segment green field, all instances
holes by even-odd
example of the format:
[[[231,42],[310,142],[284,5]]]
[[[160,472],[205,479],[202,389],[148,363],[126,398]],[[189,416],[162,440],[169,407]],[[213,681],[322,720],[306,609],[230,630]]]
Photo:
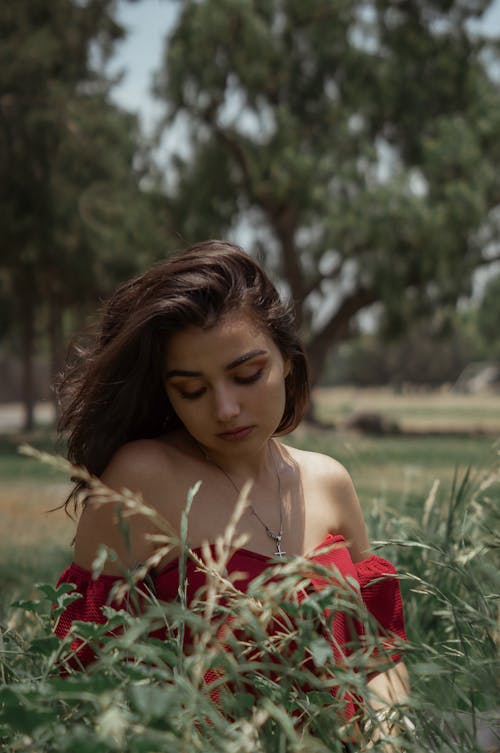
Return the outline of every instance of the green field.
[[[425,499],[435,479],[446,485],[450,484],[456,472],[463,472],[470,466],[476,474],[493,467],[498,457],[498,442],[492,437],[447,436],[443,437],[427,436],[378,437],[354,436],[343,433],[326,436],[312,429],[293,439],[293,443],[297,446],[331,455],[344,464],[351,474],[363,504],[369,504],[372,499],[385,498],[394,503],[405,500],[410,496]]]
[[[498,458],[500,431],[500,395],[457,395],[452,393],[422,392],[403,395],[384,389],[361,390],[341,388],[318,390],[316,394],[316,414],[323,422],[333,422],[335,430],[299,427],[291,439],[298,446],[332,455],[346,466],[351,474],[363,505],[368,506],[375,500],[384,500],[396,506],[411,497],[423,503],[436,479],[445,487],[450,487],[455,476],[470,467],[478,474],[495,466]],[[402,434],[382,436],[371,436],[346,430],[347,419],[354,413],[375,412],[398,424]]]
[[[435,431],[455,433],[474,434],[486,433],[492,435],[500,436],[500,394],[489,392],[474,394],[465,394],[446,389],[429,391],[397,392],[387,388],[362,389],[354,388],[320,388],[315,391],[318,415],[324,420],[332,420],[341,426],[352,413],[368,411],[379,413],[388,418],[397,421],[403,431],[428,433]]]

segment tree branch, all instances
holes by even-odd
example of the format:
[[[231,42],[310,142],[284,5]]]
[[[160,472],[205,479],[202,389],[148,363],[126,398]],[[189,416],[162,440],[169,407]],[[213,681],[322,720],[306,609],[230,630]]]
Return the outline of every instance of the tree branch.
[[[255,195],[255,191],[249,166],[249,162],[243,147],[239,140],[229,131],[218,126],[216,122],[212,120],[210,124],[216,136],[229,150],[233,156],[241,171],[246,189],[249,195]]]
[[[214,109],[205,114],[205,122],[208,122],[217,137],[231,153],[241,171],[248,196],[262,209],[267,216],[281,247],[282,262],[285,280],[289,283],[293,298],[298,303],[297,310],[301,312],[302,304],[306,296],[303,279],[303,271],[295,241],[298,219],[298,210],[293,204],[274,201],[270,193],[258,190],[252,177],[248,159],[241,141],[232,130],[221,128],[216,122]]]
[[[481,259],[478,263],[478,267],[486,266],[493,263],[500,261],[500,251],[499,253],[493,256],[486,258]]]
[[[321,283],[326,280],[332,281],[338,278],[343,268],[345,259],[344,259],[336,265],[329,273],[323,274],[319,273],[312,279],[309,282],[304,288],[304,300],[313,292],[320,287]]]
[[[364,308],[380,300],[379,294],[373,289],[360,286],[346,297],[337,309],[319,331],[314,334],[307,347],[311,373],[312,385],[316,383],[321,373],[331,344],[347,338],[349,333],[349,325],[355,315]]]

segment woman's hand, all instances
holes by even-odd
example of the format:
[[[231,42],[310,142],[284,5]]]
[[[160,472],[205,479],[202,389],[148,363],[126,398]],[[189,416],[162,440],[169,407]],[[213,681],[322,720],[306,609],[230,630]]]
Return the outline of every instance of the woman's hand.
[[[377,741],[384,740],[383,749],[387,753],[401,753],[401,743],[395,740],[400,738],[404,735],[413,734],[415,729],[413,724],[402,708],[408,703],[410,690],[408,672],[403,662],[398,662],[395,666],[388,670],[375,676],[368,684],[369,696],[368,701],[367,720],[364,727],[365,738],[369,738],[365,750],[371,750]],[[394,737],[394,743],[390,741]]]

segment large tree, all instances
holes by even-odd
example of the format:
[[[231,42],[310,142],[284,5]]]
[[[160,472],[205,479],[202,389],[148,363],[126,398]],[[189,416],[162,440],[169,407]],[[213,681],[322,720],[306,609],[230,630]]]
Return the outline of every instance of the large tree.
[[[155,234],[157,213],[150,196],[139,190],[144,163],[140,161],[137,118],[119,109],[110,99],[112,83],[103,75],[103,63],[124,32],[114,19],[115,0],[32,0],[13,3],[2,3],[0,10],[2,41],[0,50],[0,220],[2,228],[0,270],[4,301],[10,301],[10,324],[23,365],[23,397],[25,405],[25,428],[32,428],[35,393],[33,361],[37,336],[46,338],[50,348],[53,373],[60,367],[65,339],[63,328],[68,312],[95,300],[119,279],[136,271],[151,255],[159,236]]]
[[[500,274],[497,272],[496,276],[492,276],[486,284],[482,298],[478,306],[476,317],[478,330],[484,341],[488,354],[491,359],[500,359]]]
[[[500,92],[490,72],[498,62],[496,40],[484,38],[470,25],[489,9],[487,0],[184,0],[177,25],[169,39],[154,88],[167,107],[165,125],[174,126],[187,147],[174,156],[169,167],[169,189],[178,231],[188,240],[226,233],[244,237],[283,282],[294,301],[307,342],[314,380],[318,379],[329,347],[348,335],[360,311],[379,302],[392,325],[470,292],[472,273],[491,251],[500,200]]]

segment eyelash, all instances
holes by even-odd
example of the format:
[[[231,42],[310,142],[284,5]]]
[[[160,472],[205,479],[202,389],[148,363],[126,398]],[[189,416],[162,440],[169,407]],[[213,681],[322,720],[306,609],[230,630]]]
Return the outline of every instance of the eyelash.
[[[184,399],[193,400],[199,397],[204,393],[205,389],[206,388],[202,388],[202,389],[192,393],[190,393],[182,391],[179,392],[180,396]]]
[[[256,382],[261,376],[263,372],[263,368],[259,368],[258,370],[248,377],[242,377],[236,378],[237,383],[245,385],[246,384],[250,384]]]
[[[248,377],[235,377],[235,381],[239,384],[244,385],[249,385],[254,383],[258,381],[262,375],[263,371],[263,368],[259,368],[255,373]],[[200,397],[204,394],[206,388],[202,388],[195,392],[191,392],[180,391],[180,396],[184,399],[190,400],[194,400]]]

